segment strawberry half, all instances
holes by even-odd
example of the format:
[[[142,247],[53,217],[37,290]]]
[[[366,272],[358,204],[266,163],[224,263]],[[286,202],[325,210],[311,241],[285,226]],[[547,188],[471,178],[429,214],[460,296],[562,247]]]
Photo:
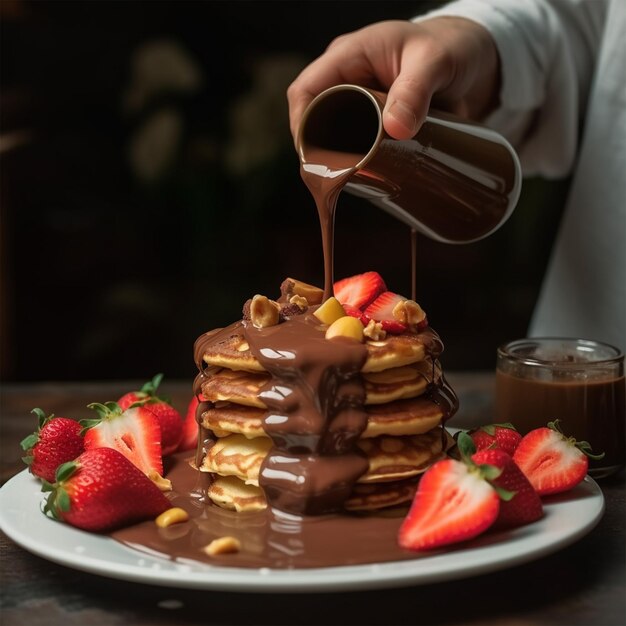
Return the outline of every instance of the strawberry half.
[[[31,474],[50,482],[54,481],[56,469],[62,464],[75,459],[84,451],[84,441],[81,433],[82,427],[77,421],[63,417],[47,416],[42,409],[36,408],[31,411],[38,417],[38,430],[22,440],[20,445],[26,454],[22,459],[29,467]]]
[[[487,482],[486,477],[500,472],[488,466],[469,466],[463,462],[452,459],[445,459],[435,463],[423,474],[410,510],[399,530],[398,539],[400,547],[412,550],[425,550],[474,538],[489,528],[496,521],[500,508],[500,499],[496,490]]]
[[[514,460],[527,477],[540,496],[563,492],[571,489],[583,480],[588,471],[588,457],[596,460],[601,459],[605,454],[596,455],[592,454],[590,445],[587,441],[578,442],[575,438],[565,436],[560,427],[558,419],[544,427],[532,430],[522,438],[513,456]]]
[[[363,312],[363,316],[362,320],[365,326],[371,319],[381,323],[383,330],[392,334],[403,334],[407,329],[407,325],[403,324],[394,318],[393,311],[397,304],[407,299],[402,296],[389,291],[385,291],[378,296]]]
[[[366,307],[375,300],[377,296],[387,290],[384,281],[378,272],[372,271],[371,271],[345,278],[334,283],[333,290],[335,298],[343,305],[352,307],[356,309],[362,309]]]
[[[176,451],[183,435],[183,420],[181,415],[171,404],[168,398],[157,396],[158,388],[162,381],[164,375],[160,372],[151,380],[145,383],[140,390],[126,393],[118,400],[118,405],[124,410],[135,404],[142,404],[158,418],[161,428],[162,455],[166,456]]]
[[[168,500],[153,482],[140,471],[123,455],[115,449],[104,447],[87,450],[75,460],[61,465],[56,472],[56,483],[45,482],[41,491],[49,492],[44,509],[44,513],[78,528],[94,532],[104,532],[132,523],[156,517],[171,506]]]
[[[160,425],[156,416],[143,406],[132,406],[124,411],[116,402],[108,402],[104,404],[94,403],[87,405],[98,413],[98,418],[90,420],[83,420],[79,423],[84,427],[84,434],[85,450],[104,447],[116,449],[122,454],[146,475],[154,472],[163,475],[162,453]]]
[[[511,423],[502,423],[500,424],[494,424],[486,425],[474,430],[469,431],[469,435],[473,441],[475,446],[478,451],[496,446],[512,456],[522,438],[522,436]]]

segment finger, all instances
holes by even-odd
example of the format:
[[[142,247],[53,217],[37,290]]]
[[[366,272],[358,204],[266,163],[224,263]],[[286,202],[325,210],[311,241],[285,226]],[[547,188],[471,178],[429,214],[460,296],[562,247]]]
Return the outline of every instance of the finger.
[[[383,124],[387,133],[394,138],[402,140],[413,137],[421,126],[427,114],[433,94],[444,85],[447,84],[449,72],[447,61],[440,55],[431,53],[422,46],[416,46],[411,50],[406,52],[403,57],[399,74],[389,89],[387,101],[383,113]]]

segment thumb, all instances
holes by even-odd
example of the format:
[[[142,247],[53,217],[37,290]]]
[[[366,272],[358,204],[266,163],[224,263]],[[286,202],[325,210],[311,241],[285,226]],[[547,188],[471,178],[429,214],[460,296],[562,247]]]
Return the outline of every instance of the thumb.
[[[387,100],[383,112],[383,125],[387,133],[392,137],[400,140],[412,138],[420,128],[427,114],[434,88],[432,88],[422,80],[417,81],[415,77],[405,75],[401,73],[396,79],[389,90]]]

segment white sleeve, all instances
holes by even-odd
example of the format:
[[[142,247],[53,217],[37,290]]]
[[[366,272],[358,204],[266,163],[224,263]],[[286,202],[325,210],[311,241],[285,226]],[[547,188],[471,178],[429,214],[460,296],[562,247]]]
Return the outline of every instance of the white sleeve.
[[[484,26],[493,37],[500,55],[501,69],[500,105],[484,122],[504,135],[517,149],[525,175],[542,175],[549,178],[562,177],[570,171],[575,160],[580,132],[602,36],[607,6],[606,0],[458,0],[412,20],[416,22],[436,16],[450,16],[466,18]]]

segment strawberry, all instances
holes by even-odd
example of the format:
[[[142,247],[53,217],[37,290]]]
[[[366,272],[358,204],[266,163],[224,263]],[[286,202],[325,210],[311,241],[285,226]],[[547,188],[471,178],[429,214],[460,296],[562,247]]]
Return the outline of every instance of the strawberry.
[[[166,456],[176,451],[183,435],[183,423],[182,416],[171,404],[167,398],[157,396],[157,390],[163,378],[163,374],[156,374],[152,380],[145,383],[140,390],[126,393],[118,400],[119,406],[124,410],[134,404],[141,403],[149,410],[154,413],[159,420],[161,428],[162,454]]]
[[[43,512],[78,528],[94,532],[109,531],[124,525],[156,517],[171,506],[168,500],[156,486],[123,455],[115,449],[103,447],[86,450],[76,460],[62,464],[56,472],[56,480],[54,484],[44,483],[42,491],[49,492]]]
[[[407,300],[402,296],[389,291],[385,291],[378,296],[371,304],[364,309],[362,321],[366,324],[371,319],[381,323],[383,330],[392,334],[401,334],[407,330],[407,326],[394,318],[393,311],[398,303]]]
[[[575,438],[565,436],[561,430],[558,418],[553,422],[548,423],[547,427],[543,427],[532,430],[523,437],[513,455],[513,459],[528,478],[535,489],[541,496],[558,493],[571,489],[583,480],[587,472],[588,466],[588,457],[595,460],[603,458],[604,454],[597,455],[592,454],[590,444],[585,441],[577,442]]]
[[[452,459],[444,459],[433,464],[423,475],[419,483],[417,492],[408,514],[399,529],[398,540],[401,547],[412,550],[425,550],[473,538],[488,529],[496,521],[500,507],[500,498],[495,488],[487,482],[486,477],[498,474],[500,470],[487,466],[466,465],[466,463]]]
[[[536,521],[543,516],[543,507],[541,499],[527,478],[508,453],[502,449],[488,447],[472,454],[471,459],[477,464],[485,464],[499,468],[502,473],[490,481],[493,485],[513,494],[510,499],[502,499],[496,525],[505,528],[523,525]]]
[[[469,431],[469,434],[474,443],[476,450],[481,450],[493,447],[496,447],[503,450],[507,453],[512,456],[522,436],[511,423],[502,423],[500,424],[494,424],[486,425],[474,430]]]
[[[333,288],[335,298],[343,305],[362,310],[375,300],[377,296],[387,290],[387,288],[380,274],[374,271],[369,271],[364,273],[345,278],[334,283]]]
[[[116,449],[148,476],[152,472],[163,473],[161,438],[160,426],[159,421],[153,413],[143,406],[132,406],[124,411],[116,402],[108,402],[104,404],[96,403],[87,405],[98,413],[98,418],[90,420],[81,420],[80,424],[84,427],[84,434],[85,450],[104,447]]]
[[[38,430],[21,441],[21,447],[28,453],[22,459],[29,467],[32,474],[48,481],[53,481],[57,467],[65,462],[73,460],[84,451],[84,442],[81,433],[81,425],[75,420],[63,417],[47,416],[41,408],[36,408],[31,411],[38,417]]]
[[[185,419],[183,425],[183,435],[178,447],[178,451],[185,451],[195,449],[197,445],[198,433],[198,423],[196,420],[196,410],[200,402],[203,401],[203,396],[198,397],[194,395],[188,405]]]

